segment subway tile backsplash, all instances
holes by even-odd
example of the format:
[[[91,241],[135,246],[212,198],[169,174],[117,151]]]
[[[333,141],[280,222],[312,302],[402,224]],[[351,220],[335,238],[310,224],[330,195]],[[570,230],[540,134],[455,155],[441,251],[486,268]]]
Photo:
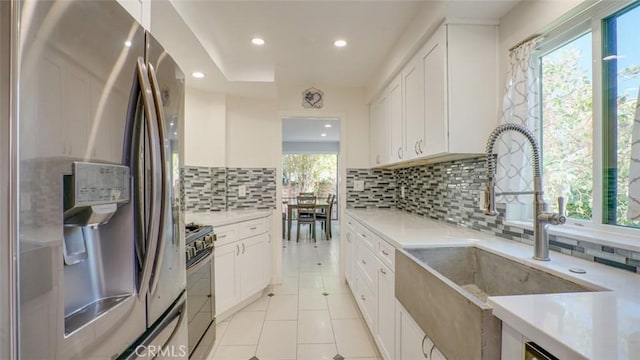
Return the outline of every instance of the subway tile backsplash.
[[[260,168],[256,169],[248,168],[198,167],[186,166],[181,169],[181,199],[184,210],[198,212],[249,209],[275,209],[276,194],[275,169]],[[243,198],[238,196],[238,188],[241,184],[246,186],[246,194]]]
[[[348,169],[347,178],[347,208],[396,208],[436,220],[464,226],[479,231],[491,233],[501,238],[533,245],[533,231],[511,226],[505,224],[506,204],[497,204],[498,217],[486,216],[479,207],[479,194],[486,186],[486,156],[475,158],[423,165],[393,170],[363,169]],[[586,241],[550,235],[550,249],[562,253],[625,270],[640,273],[640,253]],[[363,192],[354,192],[353,186],[353,179],[369,179]],[[395,195],[380,196],[381,188],[386,192],[395,191]],[[404,197],[400,196],[404,188]]]

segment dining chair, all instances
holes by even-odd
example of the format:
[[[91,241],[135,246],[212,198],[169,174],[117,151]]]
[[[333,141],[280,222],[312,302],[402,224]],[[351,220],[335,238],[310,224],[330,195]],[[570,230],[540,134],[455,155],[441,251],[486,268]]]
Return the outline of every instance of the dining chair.
[[[326,211],[321,212],[316,214],[316,219],[321,222],[321,227],[325,232],[327,241],[332,237],[331,230],[332,211],[333,205],[335,201],[335,195],[330,194],[328,197],[327,202],[329,205]]]
[[[301,196],[297,196],[297,204],[296,208],[297,212],[297,227],[296,242],[299,242],[300,226],[304,224],[310,225],[310,233],[312,233],[314,242],[316,241],[316,233],[315,229],[316,219],[316,197]]]

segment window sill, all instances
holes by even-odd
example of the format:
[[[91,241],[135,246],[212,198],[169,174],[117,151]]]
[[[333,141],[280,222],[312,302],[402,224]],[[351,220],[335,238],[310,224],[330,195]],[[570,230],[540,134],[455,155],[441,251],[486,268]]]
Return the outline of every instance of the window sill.
[[[587,241],[593,243],[632,251],[636,252],[640,252],[640,234],[636,235],[632,235],[613,232],[566,224],[559,226],[549,225],[549,234],[577,240]],[[534,230],[531,222],[517,221],[504,221],[504,225],[530,230]]]

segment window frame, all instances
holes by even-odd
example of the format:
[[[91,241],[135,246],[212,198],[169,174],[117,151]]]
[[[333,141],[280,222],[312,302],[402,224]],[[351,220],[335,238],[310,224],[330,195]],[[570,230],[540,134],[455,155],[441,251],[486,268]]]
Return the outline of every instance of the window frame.
[[[592,42],[592,118],[593,134],[592,145],[593,161],[592,176],[593,180],[592,209],[592,220],[586,220],[567,218],[567,223],[562,226],[551,226],[549,229],[552,234],[591,237],[594,232],[601,234],[605,233],[624,238],[640,239],[640,228],[635,228],[606,223],[605,195],[607,191],[604,170],[607,156],[605,136],[609,136],[605,128],[606,117],[604,99],[605,92],[603,85],[605,81],[604,77],[602,56],[604,45],[605,20],[635,3],[635,1],[617,1],[613,2],[598,2],[580,12],[565,22],[544,33],[541,40],[533,52],[536,65],[536,74],[541,75],[540,59],[544,56],[588,32],[591,32]],[[508,205],[505,224],[532,230],[532,210],[515,207],[510,209]],[[542,111],[542,81],[539,82],[540,112]],[[542,125],[537,136],[540,141],[542,135]],[[548,204],[557,200],[545,198]],[[594,236],[593,241],[600,242]],[[541,151],[543,145],[541,141]]]

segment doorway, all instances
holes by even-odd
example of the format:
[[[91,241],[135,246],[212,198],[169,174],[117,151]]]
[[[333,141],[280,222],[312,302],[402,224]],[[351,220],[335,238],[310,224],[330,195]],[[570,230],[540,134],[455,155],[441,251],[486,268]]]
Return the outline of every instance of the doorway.
[[[333,206],[318,209],[318,213],[331,212],[323,215],[315,228],[316,239],[338,239],[338,217],[340,166],[340,119],[333,117],[320,118],[316,117],[284,117],[283,121],[282,148],[282,178],[281,195],[283,206],[283,238],[292,239],[292,231],[297,239],[304,234],[297,234],[297,222],[295,205],[297,196],[304,193],[313,195],[320,204],[328,203]]]

